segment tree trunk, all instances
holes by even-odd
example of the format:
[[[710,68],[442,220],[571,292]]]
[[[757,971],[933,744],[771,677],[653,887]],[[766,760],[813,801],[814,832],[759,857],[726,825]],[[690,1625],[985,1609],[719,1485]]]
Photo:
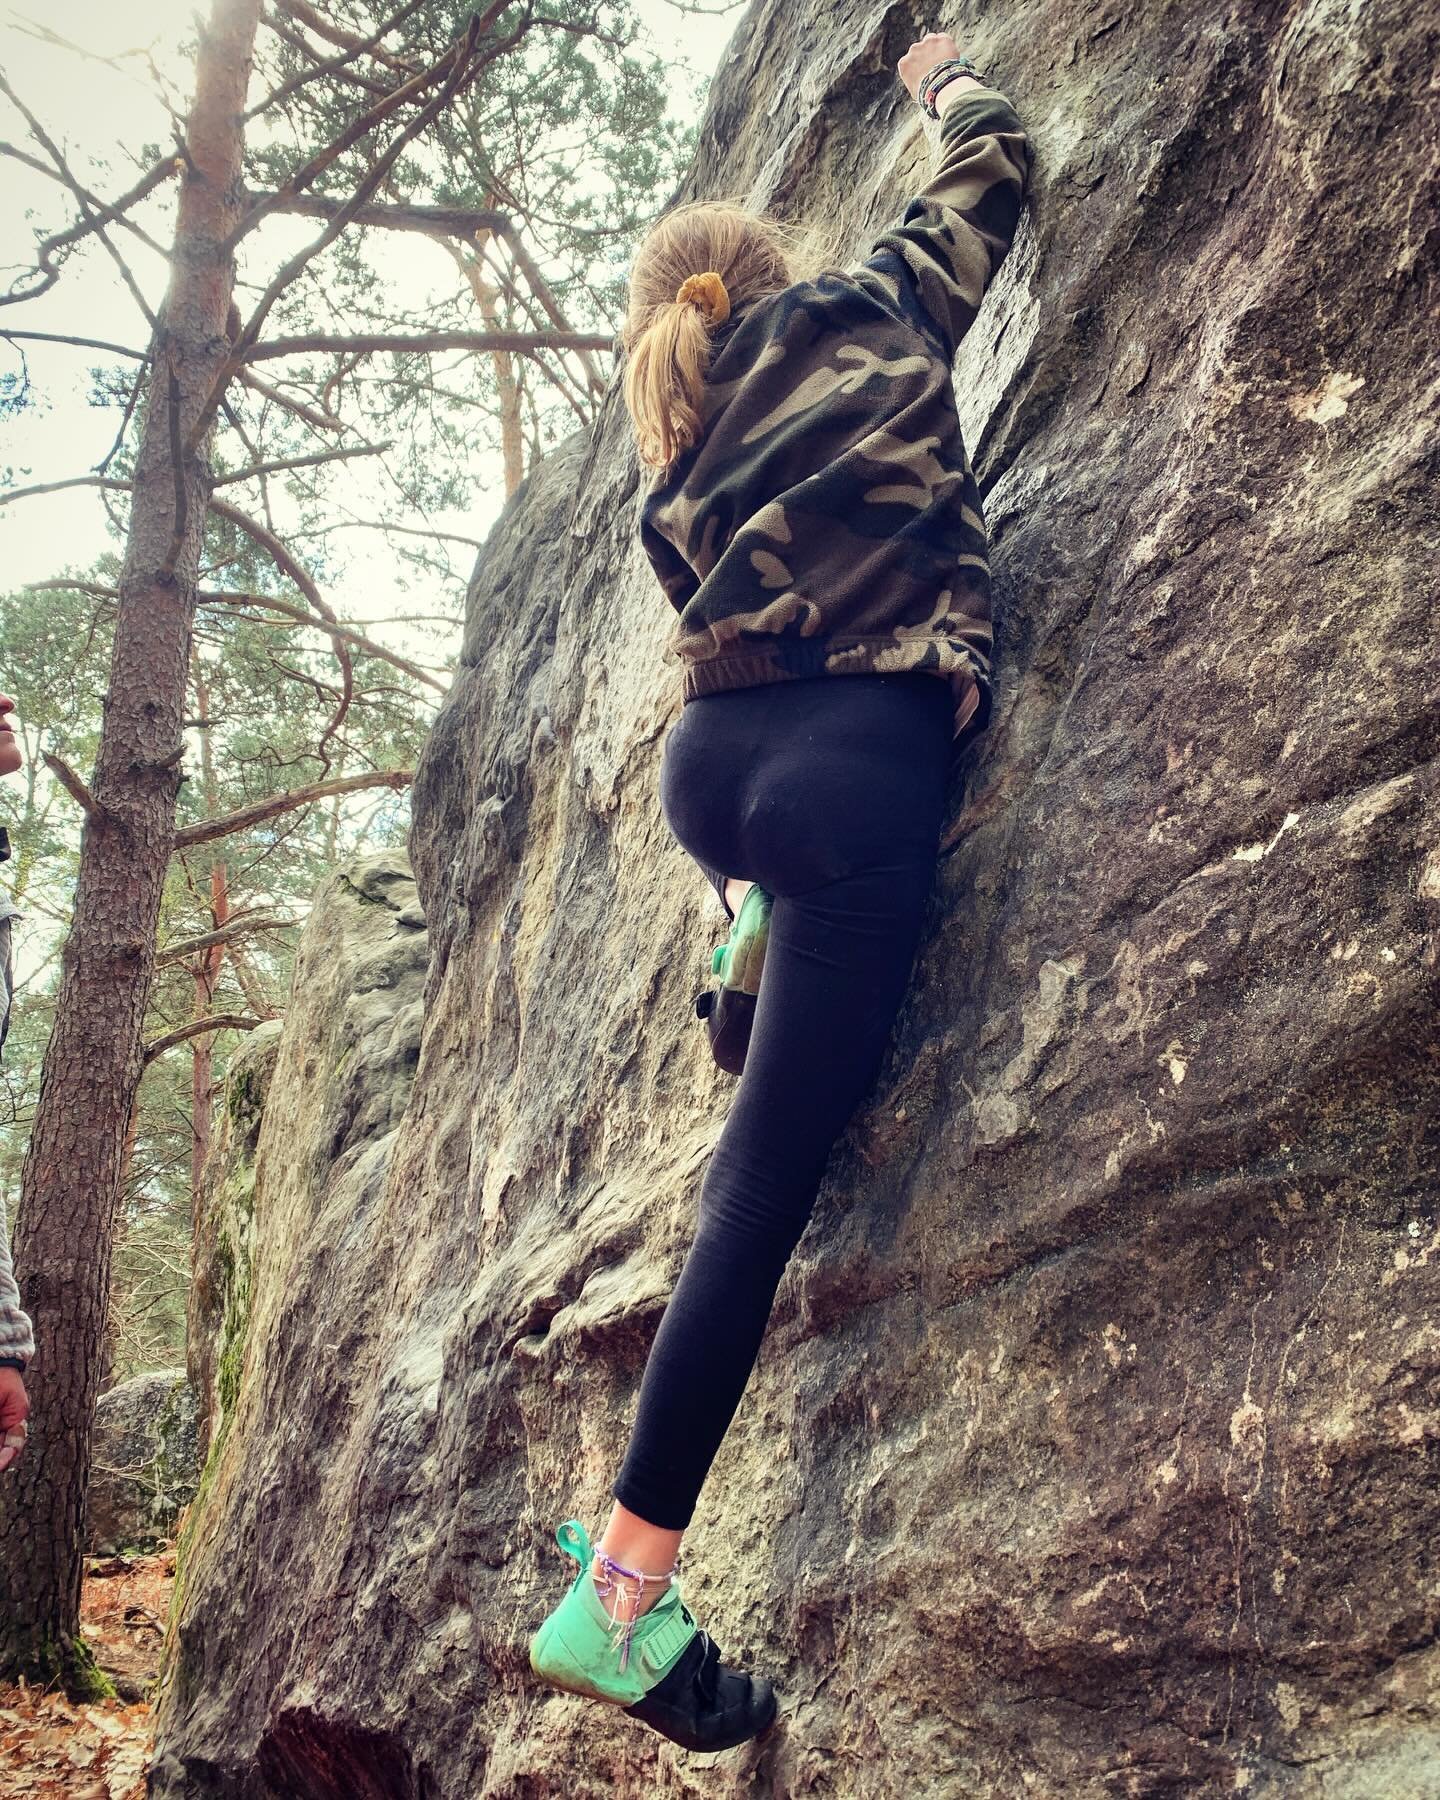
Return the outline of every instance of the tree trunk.
[[[112,1226],[110,1252],[112,1266],[115,1251],[122,1247],[128,1227],[128,1214],[124,1202],[138,1131],[140,1107],[138,1091],[129,1111],[116,1177],[116,1193],[120,1203]],[[114,1383],[114,1374],[119,1358],[119,1342],[123,1321],[118,1315],[112,1286],[107,1304],[104,1330],[94,1390],[97,1395],[104,1395]]]
[[[171,446],[188,438],[230,348],[226,325],[234,278],[233,256],[223,246],[243,207],[242,121],[261,0],[215,0],[197,52],[195,93],[186,133],[187,166],[179,194],[171,280],[156,340],[138,459],[100,748],[92,789],[99,811],[85,826],[73,924],[65,947],[62,981],[23,1178],[16,1247],[17,1275],[37,1332],[29,1446],[0,1489],[0,1530],[8,1549],[0,1570],[0,1671],[61,1680],[72,1694],[109,1690],[80,1636],[81,1532],[90,1460],[90,1434],[108,1308],[113,1222],[125,1131],[141,1073],[142,1034],[162,891],[171,852],[198,566],[209,476],[199,455],[177,472]]]
[[[206,1032],[192,1039],[192,1192],[198,1192],[211,1139],[214,1074],[213,1034]],[[199,954],[193,966],[195,1018],[204,1018],[210,1013],[224,955],[224,945],[212,945]],[[227,862],[218,853],[212,862],[210,876],[212,928],[221,929],[229,920]],[[206,723],[199,730],[202,779],[207,817],[218,817],[221,808],[211,749],[210,727]],[[202,661],[192,646],[191,659],[197,717],[206,722],[210,717],[210,698]]]

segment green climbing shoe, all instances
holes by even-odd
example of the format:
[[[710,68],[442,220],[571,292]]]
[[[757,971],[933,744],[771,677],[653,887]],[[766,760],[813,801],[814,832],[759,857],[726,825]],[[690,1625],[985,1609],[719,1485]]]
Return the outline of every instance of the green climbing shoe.
[[[635,1621],[628,1646],[617,1635],[623,1628],[606,1612],[591,1575],[593,1548],[583,1523],[573,1519],[558,1526],[555,1537],[563,1549],[581,1565],[563,1600],[541,1625],[530,1645],[531,1668],[554,1686],[625,1707],[639,1701],[678,1660],[697,1630],[673,1577],[659,1601]]]
[[[670,1740],[693,1751],[718,1751],[736,1746],[770,1728],[779,1712],[772,1683],[726,1668],[710,1635],[697,1627],[671,1575],[668,1592],[628,1630],[606,1612],[591,1577],[592,1545],[581,1521],[571,1519],[556,1529],[556,1540],[581,1566],[563,1601],[540,1626],[529,1648],[532,1669],[554,1687],[617,1705]]]
[[[742,902],[727,943],[716,947],[712,956],[712,973],[719,975],[725,988],[753,996],[758,994],[763,969],[774,896],[752,881]]]
[[[705,1022],[714,1060],[729,1073],[739,1076],[744,1068],[768,941],[774,896],[753,882],[742,901],[727,943],[715,947],[710,971],[719,978],[716,986],[696,996],[695,1011]]]

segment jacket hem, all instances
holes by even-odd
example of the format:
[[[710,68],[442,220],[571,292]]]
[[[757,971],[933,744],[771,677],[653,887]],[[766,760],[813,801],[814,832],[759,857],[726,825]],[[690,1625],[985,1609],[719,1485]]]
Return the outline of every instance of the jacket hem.
[[[937,648],[937,639],[908,639],[916,654],[911,664],[896,663],[897,651],[903,647],[890,635],[777,642],[755,652],[688,662],[682,674],[681,702],[733,689],[822,676],[840,676],[853,673],[925,673],[946,680],[955,697],[952,740],[957,752],[988,726],[993,704],[990,682],[962,652],[940,652],[949,659],[949,666],[937,666],[922,659]],[[842,667],[831,666],[838,656],[844,658]]]

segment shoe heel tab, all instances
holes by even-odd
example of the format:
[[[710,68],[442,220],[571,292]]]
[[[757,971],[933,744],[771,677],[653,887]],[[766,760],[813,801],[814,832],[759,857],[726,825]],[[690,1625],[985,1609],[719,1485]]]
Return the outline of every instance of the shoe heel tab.
[[[592,1545],[584,1524],[579,1519],[569,1519],[558,1526],[555,1533],[558,1544],[585,1569],[590,1563],[592,1555]]]

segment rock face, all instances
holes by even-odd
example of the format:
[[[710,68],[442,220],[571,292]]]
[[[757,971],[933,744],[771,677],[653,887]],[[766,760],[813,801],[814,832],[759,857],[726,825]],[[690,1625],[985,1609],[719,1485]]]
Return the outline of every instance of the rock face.
[[[170,1535],[181,1510],[194,1498],[199,1471],[198,1408],[184,1368],[142,1373],[100,1395],[95,1412],[93,1473],[87,1493],[86,1549],[109,1554],[122,1549],[148,1549]]]
[[[647,1348],[688,1242],[701,1171],[731,1094],[690,1011],[719,915],[658,813],[658,755],[677,700],[658,650],[662,603],[633,535],[640,482],[617,389],[594,434],[561,445],[512,499],[476,569],[461,666],[416,781],[412,857],[430,934],[424,1030],[405,1116],[399,1057],[345,1066],[354,1009],[413,1050],[413,1002],[358,981],[347,947],[362,908],[334,892],[312,922],[258,1143],[254,1280],[238,1399],[187,1556],[152,1794],[320,1800],[636,1795],[1407,1797],[1440,1793],[1440,1362],[1435,930],[1440,897],[1434,566],[1435,12],[1428,7],[1187,3],[1138,10],[1061,1],[989,8],[967,44],[1019,106],[1038,149],[1034,205],[957,364],[957,392],[994,542],[998,631],[996,721],[963,770],[928,938],[885,1071],[837,1152],[686,1547],[688,1597],[727,1653],[775,1676],[785,1708],[768,1740],[706,1763],[589,1704],[535,1688],[526,1639],[572,1572],[550,1535],[566,1515],[603,1520]],[[926,144],[891,71],[922,23],[906,7],[757,4],[718,76],[687,195],[734,191],[794,214],[836,210],[859,248],[915,187]],[[412,980],[397,872],[377,919]]]
[[[418,1051],[427,952],[424,919],[406,858],[388,851],[357,859],[338,870],[317,895],[296,958],[292,999],[283,1033],[261,1026],[231,1064],[196,1223],[195,1269],[188,1324],[190,1380],[203,1399],[206,1457],[198,1494],[183,1521],[161,1691],[172,1712],[213,1706],[221,1724],[245,1666],[262,1685],[269,1657],[283,1649],[251,1606],[273,1606],[281,1638],[300,1590],[286,1591],[288,1556],[300,1565],[312,1553],[291,1509],[312,1518],[337,1438],[348,1432],[355,1400],[349,1386],[368,1365],[362,1346],[385,1314],[396,1255],[369,1252],[390,1153],[408,1099]],[[230,1775],[199,1762],[175,1791],[231,1793]],[[233,1616],[242,1634],[237,1642],[215,1630],[222,1615]],[[341,1518],[332,1525],[339,1543],[354,1529]],[[387,1266],[373,1295],[364,1286]]]
[[[202,1458],[225,1428],[237,1400],[250,1303],[255,1246],[255,1164],[263,1112],[280,1047],[281,1022],[268,1020],[248,1034],[227,1067],[223,1105],[216,1118],[195,1218],[192,1246],[192,1278],[187,1300],[187,1364],[195,1393],[201,1396],[200,1447]]]

